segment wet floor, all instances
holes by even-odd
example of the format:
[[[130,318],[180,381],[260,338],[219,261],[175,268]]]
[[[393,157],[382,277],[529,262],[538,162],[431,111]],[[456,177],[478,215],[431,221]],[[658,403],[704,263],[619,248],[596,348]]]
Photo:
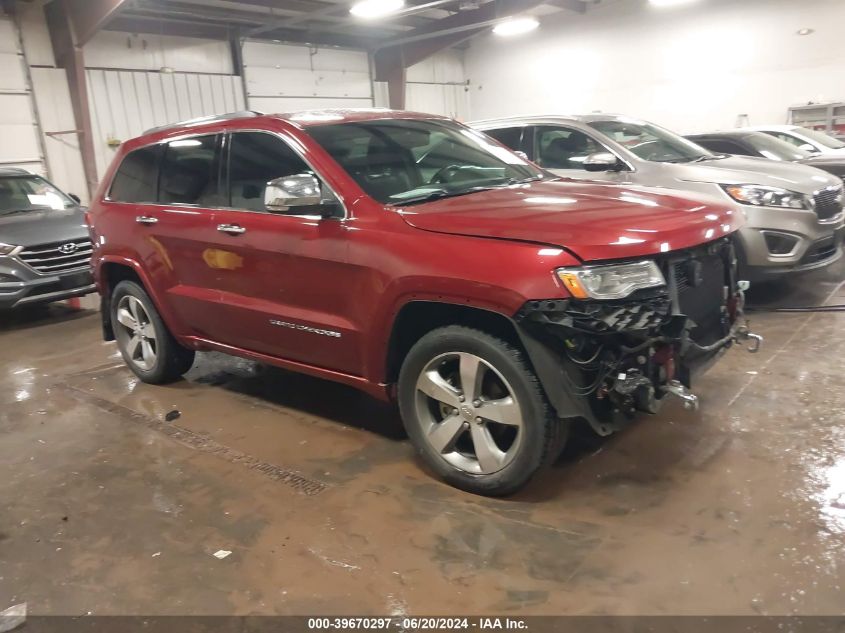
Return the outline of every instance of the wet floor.
[[[604,441],[581,431],[559,461],[525,491],[507,500],[490,500],[457,491],[433,479],[414,458],[395,410],[348,388],[216,354],[200,355],[187,380],[163,388],[141,384],[123,365],[113,344],[100,341],[98,314],[58,306],[0,315],[0,610],[25,600],[35,614],[840,614],[845,594],[845,313],[753,313],[753,328],[767,338],[764,350],[756,356],[734,349],[696,385],[702,411],[690,414],[675,404]],[[845,304],[845,266],[753,293],[760,306]]]

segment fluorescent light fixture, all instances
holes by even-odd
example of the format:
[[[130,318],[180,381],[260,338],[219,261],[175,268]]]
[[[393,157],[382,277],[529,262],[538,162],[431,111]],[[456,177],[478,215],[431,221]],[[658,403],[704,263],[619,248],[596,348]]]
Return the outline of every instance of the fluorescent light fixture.
[[[698,0],[648,0],[653,5],[659,7],[669,7],[678,5],[687,4]]]
[[[493,28],[493,32],[498,35],[505,36],[512,36],[528,32],[535,29],[539,26],[539,21],[533,17],[522,17],[520,18],[511,18],[499,23]]]
[[[361,0],[353,5],[350,10],[351,14],[357,17],[365,19],[374,19],[386,16],[403,8],[405,4],[403,0]]]

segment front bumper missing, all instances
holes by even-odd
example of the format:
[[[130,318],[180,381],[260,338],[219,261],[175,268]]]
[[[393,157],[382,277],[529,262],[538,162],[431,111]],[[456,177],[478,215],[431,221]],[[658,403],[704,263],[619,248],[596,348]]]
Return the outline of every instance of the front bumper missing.
[[[689,409],[697,409],[698,399],[691,391],[692,376],[702,373],[733,345],[744,346],[751,354],[760,351],[763,339],[751,331],[743,317],[744,293],[750,284],[736,280],[733,252],[726,244],[715,244],[691,253],[674,256],[666,261],[667,287],[634,293],[624,300],[604,301],[561,299],[528,302],[515,316],[517,331],[551,403],[561,418],[585,418],[598,434],[606,435],[619,429],[639,411],[657,413],[666,398],[677,398]],[[704,267],[712,271],[719,270],[718,277],[697,278],[698,268],[687,263],[719,257],[718,268]],[[699,324],[683,312],[684,304],[703,317]],[[732,296],[726,289],[736,288]]]

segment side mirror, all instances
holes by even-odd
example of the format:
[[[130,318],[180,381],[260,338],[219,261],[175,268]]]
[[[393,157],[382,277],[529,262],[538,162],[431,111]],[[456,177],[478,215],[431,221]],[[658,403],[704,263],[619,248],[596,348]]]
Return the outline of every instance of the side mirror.
[[[79,196],[73,193],[68,193],[68,196],[78,204],[81,204],[81,200]]]
[[[609,152],[600,152],[589,155],[584,159],[583,164],[586,171],[593,172],[620,171],[621,167],[620,162],[616,156]]]
[[[819,150],[814,146],[808,143],[807,143],[800,145],[799,148],[810,153],[819,153]]]
[[[288,212],[299,207],[320,205],[323,201],[321,182],[313,174],[303,173],[278,178],[267,183],[264,193],[264,202],[266,210],[280,212]]]

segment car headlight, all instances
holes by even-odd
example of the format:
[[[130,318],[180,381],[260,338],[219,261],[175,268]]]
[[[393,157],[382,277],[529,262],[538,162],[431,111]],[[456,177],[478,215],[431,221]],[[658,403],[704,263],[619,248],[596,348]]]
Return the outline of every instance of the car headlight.
[[[648,260],[631,263],[591,266],[576,268],[562,268],[555,271],[558,278],[573,297],[580,299],[621,299],[640,289],[664,286],[666,282],[661,270],[654,261]]]
[[[7,244],[0,242],[0,255],[13,255],[17,253],[22,247],[14,245]]]
[[[749,205],[812,210],[815,204],[812,197],[804,194],[775,187],[756,185],[721,185],[725,192],[732,198],[738,202]]]

